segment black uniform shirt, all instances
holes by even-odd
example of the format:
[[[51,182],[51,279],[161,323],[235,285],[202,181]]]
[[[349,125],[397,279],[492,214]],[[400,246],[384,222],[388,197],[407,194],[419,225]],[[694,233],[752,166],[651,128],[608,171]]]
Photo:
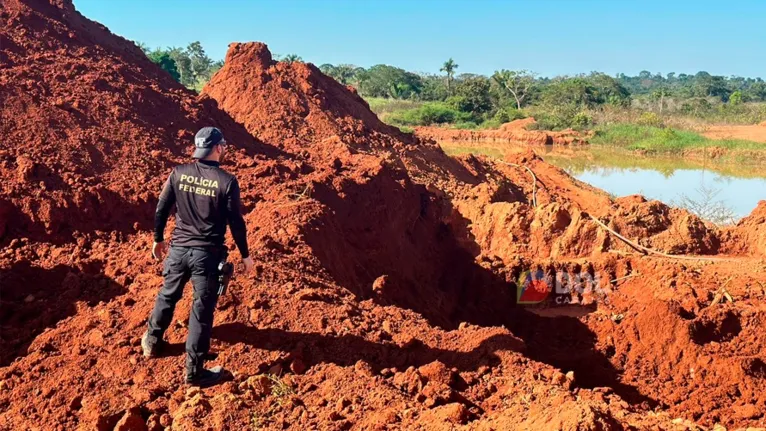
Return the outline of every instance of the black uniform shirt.
[[[240,191],[237,179],[231,174],[220,168],[217,162],[200,160],[195,163],[178,166],[174,168],[164,186],[160,197],[155,216],[155,225],[154,240],[161,243],[164,239],[164,231],[172,206],[176,204],[176,225],[172,235],[172,245],[177,246],[191,247],[218,246],[223,245],[227,223],[243,259],[249,256],[245,223],[241,212]]]

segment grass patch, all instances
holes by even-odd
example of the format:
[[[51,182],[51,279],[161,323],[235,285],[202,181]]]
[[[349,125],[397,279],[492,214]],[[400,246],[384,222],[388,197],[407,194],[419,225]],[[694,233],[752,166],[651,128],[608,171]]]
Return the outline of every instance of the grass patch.
[[[378,97],[366,97],[365,100],[369,105],[371,110],[379,116],[392,113],[392,112],[418,108],[425,103],[421,101],[405,100],[401,100]]]
[[[440,145],[447,155],[453,156],[471,154],[478,155],[484,155],[498,159],[503,159],[504,155],[504,151],[498,148],[488,147],[460,146],[460,144],[454,145],[444,142],[440,142]]]
[[[727,149],[746,150],[766,150],[766,145],[752,141],[731,139],[723,140],[710,139],[696,133],[668,128],[663,128],[630,124],[615,124],[597,127],[595,136],[589,140],[591,144],[596,145],[622,147],[631,150],[641,150],[651,153],[679,153],[687,149],[698,149],[710,147],[719,147]]]
[[[272,395],[281,403],[282,399],[295,393],[293,388],[277,375],[267,374],[267,377],[270,381],[272,385],[271,390]]]
[[[466,122],[470,120],[470,115],[464,113],[457,110],[443,102],[430,102],[422,105],[417,108],[396,111],[380,117],[384,122],[398,127],[407,126],[411,127],[416,126],[424,126],[436,124],[444,124],[460,122]]]

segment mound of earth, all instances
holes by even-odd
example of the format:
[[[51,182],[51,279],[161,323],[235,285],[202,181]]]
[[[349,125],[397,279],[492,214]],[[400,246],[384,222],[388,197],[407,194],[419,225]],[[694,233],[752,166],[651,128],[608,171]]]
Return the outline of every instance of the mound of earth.
[[[21,236],[16,222],[25,202],[68,202],[61,194],[33,194],[26,179],[10,174],[6,181],[17,193],[0,207],[0,219],[10,220],[0,251],[1,314],[0,429],[439,429],[700,429],[697,425],[762,426],[766,406],[762,328],[765,273],[761,263],[745,257],[730,261],[675,260],[637,255],[594,223],[592,216],[635,241],[670,252],[717,253],[722,234],[685,213],[639,197],[618,200],[576,181],[530,152],[512,156],[503,163],[475,157],[449,158],[432,142],[399,132],[379,122],[358,96],[306,64],[274,62],[263,44],[232,44],[224,67],[196,100],[102,27],[79,16],[68,1],[5,1],[2,13],[15,21],[0,36],[14,41],[13,49],[29,47],[29,60],[12,52],[15,73],[37,73],[53,61],[77,64],[84,76],[118,70],[110,82],[112,99],[139,132],[166,125],[155,137],[157,161],[131,147],[149,144],[117,127],[115,121],[89,110],[82,113],[82,124],[102,125],[103,156],[60,162],[47,154],[74,146],[69,138],[32,140],[34,163],[101,182],[125,202],[106,222],[78,220],[80,206],[62,209],[71,238],[28,220],[37,235]],[[167,337],[170,344],[165,356],[150,361],[141,357],[139,339],[162,277],[159,265],[148,257],[151,235],[133,204],[141,197],[148,211],[171,164],[182,160],[198,122],[219,124],[239,149],[228,166],[240,179],[257,277],[237,277],[219,303],[212,343],[219,362],[234,373],[229,383],[200,391],[182,386],[183,341],[190,300],[181,301]],[[518,280],[529,269],[556,276],[585,274],[602,281],[589,291],[557,291],[536,308],[519,305],[525,286]],[[45,92],[11,106],[16,117],[54,121]],[[129,173],[128,167],[147,159],[145,196],[131,187],[119,188],[116,173]],[[74,80],[70,94],[92,94],[93,86]],[[50,130],[62,135],[74,118],[62,117]],[[167,106],[166,123],[143,104]],[[151,87],[153,98],[123,95]],[[51,75],[42,74],[39,85],[50,86]],[[122,232],[109,223],[132,226]],[[93,94],[93,105],[108,96]],[[7,131],[19,137],[17,125]]]
[[[475,184],[480,182],[457,161],[449,157],[433,142],[420,140],[380,121],[354,89],[343,85],[323,74],[314,65],[300,62],[275,62],[265,43],[233,43],[229,47],[223,67],[203,89],[202,94],[216,100],[219,106],[257,138],[311,164],[316,168],[336,173],[355,169],[360,163],[344,161],[348,157],[360,159],[374,154],[373,163],[382,163],[398,169],[407,169],[409,176],[422,183],[439,184],[441,188],[454,188],[463,183]]]
[[[501,125],[498,129],[471,130],[444,128],[431,126],[415,128],[415,135],[422,138],[438,141],[465,141],[517,143],[533,145],[584,145],[591,136],[591,132],[578,132],[571,129],[560,131],[527,130],[529,126],[536,124],[535,118],[530,117],[523,119],[515,120]]]
[[[532,116],[527,118],[514,120],[507,123],[501,124],[500,130],[505,130],[505,131],[517,129],[522,129],[527,130],[528,126],[536,124],[536,120]]]
[[[339,84],[333,79],[324,75],[314,65],[298,62],[275,62],[264,43],[233,43],[229,47],[223,67],[203,89],[203,93],[217,100],[220,107],[237,119],[254,135],[265,142],[293,151],[299,151],[308,147],[320,147],[324,140],[342,139],[343,143],[355,148],[366,149],[370,146],[389,147],[414,144],[414,139],[383,123],[370,110],[366,102],[351,88]]]
[[[255,140],[209,100],[196,101],[196,97],[146,58],[135,44],[113,35],[104,27],[87,19],[75,11],[70,1],[27,1],[3,0],[0,23],[0,98],[2,105],[0,112],[0,175],[2,186],[1,211],[4,215],[0,228],[7,237],[68,238],[76,231],[135,232],[134,222],[146,229],[153,209],[151,204],[168,168],[188,154],[188,144],[199,124],[214,124],[226,129],[232,140],[253,155],[260,151]]]
[[[0,43],[3,65],[0,69],[0,132],[5,137],[0,144],[2,196],[0,200],[0,238],[3,244],[0,266],[2,294],[0,363],[7,364],[39,331],[76,312],[79,303],[92,305],[115,298],[133,278],[119,268],[132,265],[128,260],[109,267],[100,256],[107,250],[129,247],[130,239],[143,235],[151,226],[158,192],[172,165],[188,160],[191,139],[198,128],[212,124],[223,128],[240,149],[232,157],[238,163],[253,164],[255,159],[263,161],[261,169],[268,168],[265,155],[279,151],[257,141],[207,97],[199,100],[155,65],[131,42],[118,37],[76,12],[70,1],[5,1],[0,10]]]
[[[763,256],[766,251],[766,201],[760,201],[757,206],[750,215],[741,219],[736,225],[728,229],[724,233],[724,237],[723,244],[725,252],[736,254],[747,254],[755,256]]]

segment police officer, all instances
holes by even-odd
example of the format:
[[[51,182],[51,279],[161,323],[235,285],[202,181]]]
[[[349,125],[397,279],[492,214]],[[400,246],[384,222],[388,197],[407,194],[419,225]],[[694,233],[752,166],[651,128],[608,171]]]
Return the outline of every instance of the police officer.
[[[158,295],[141,343],[144,356],[155,357],[164,344],[163,335],[171,322],[176,304],[182,296],[184,285],[191,279],[194,291],[186,344],[186,382],[191,385],[210,386],[221,380],[223,367],[203,368],[208,354],[219,285],[219,264],[226,259],[227,251],[223,241],[228,224],[247,272],[253,271],[254,263],[249,256],[245,223],[241,213],[240,192],[237,178],[219,167],[227,144],[220,130],[213,127],[205,127],[196,134],[194,158],[197,162],[175,167],[164,185],[156,211],[152,256],[160,260],[169,249],[163,270],[164,284]],[[164,231],[172,206],[176,205],[176,222],[170,248],[164,240]]]

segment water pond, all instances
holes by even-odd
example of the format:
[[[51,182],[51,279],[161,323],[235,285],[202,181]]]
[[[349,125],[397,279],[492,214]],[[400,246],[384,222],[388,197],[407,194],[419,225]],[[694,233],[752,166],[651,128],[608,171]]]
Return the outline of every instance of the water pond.
[[[601,189],[617,197],[640,194],[650,199],[658,199],[670,205],[684,207],[711,221],[723,224],[732,223],[749,214],[756,206],[758,201],[766,199],[766,166],[742,160],[735,162],[721,162],[709,159],[688,160],[680,156],[639,156],[631,152],[618,148],[599,146],[586,146],[575,148],[547,147],[537,150],[547,161],[563,169],[580,180]],[[493,157],[500,157],[510,148],[493,145],[482,146],[475,143],[441,142],[442,146],[448,154],[483,154]]]

